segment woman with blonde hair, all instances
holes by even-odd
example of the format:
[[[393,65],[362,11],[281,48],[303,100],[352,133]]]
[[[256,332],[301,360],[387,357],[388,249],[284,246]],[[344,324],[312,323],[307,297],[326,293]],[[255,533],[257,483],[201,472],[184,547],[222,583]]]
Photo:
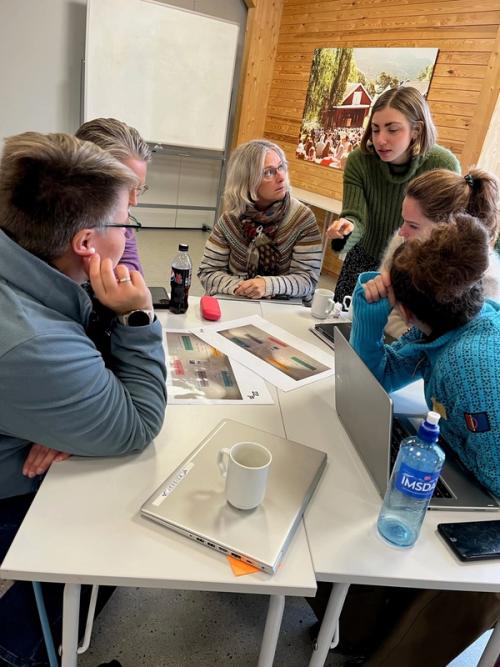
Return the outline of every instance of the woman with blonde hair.
[[[377,269],[386,244],[393,233],[401,224],[401,206],[406,186],[414,177],[436,168],[445,168],[460,172],[460,167],[457,159],[450,151],[436,144],[436,131],[427,102],[417,89],[410,87],[399,87],[385,91],[379,96],[372,108],[370,118],[359,147],[348,154],[343,180],[343,208],[339,218],[326,230],[334,250],[342,250],[345,244],[345,237],[355,230],[349,242],[350,248],[345,258],[335,291],[335,300],[341,302],[345,295],[352,294],[359,272]]]
[[[112,118],[97,118],[86,122],[80,126],[75,135],[79,139],[92,142],[108,152],[114,157],[127,166],[136,175],[139,180],[138,186],[130,190],[129,199],[129,206],[136,206],[139,198],[148,188],[145,183],[148,164],[152,157],[152,152],[149,146],[136,129],[119,120]],[[126,240],[124,252],[120,262],[130,269],[144,273],[139,257],[136,238],[134,229],[126,230]]]
[[[285,155],[279,146],[263,139],[249,141],[235,149],[230,157],[224,196],[224,212],[215,225],[206,243],[198,274],[199,279],[208,294],[231,294],[252,299],[279,297],[300,297],[306,305],[310,303],[319,277],[322,250],[320,232],[313,213],[309,208],[291,196],[288,178],[288,167]]]

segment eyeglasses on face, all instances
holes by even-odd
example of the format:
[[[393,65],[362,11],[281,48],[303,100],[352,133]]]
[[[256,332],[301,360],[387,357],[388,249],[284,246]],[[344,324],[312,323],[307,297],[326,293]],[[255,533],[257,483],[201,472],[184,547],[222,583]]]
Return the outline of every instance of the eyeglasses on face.
[[[138,231],[143,227],[139,220],[130,214],[128,216],[128,223],[119,224],[117,223],[111,223],[103,224],[102,227],[111,228],[119,228],[130,229],[128,228],[134,229]]]
[[[144,185],[134,188],[137,198],[144,194],[149,190],[149,186],[147,185]]]
[[[282,163],[275,167],[268,167],[264,168],[262,174],[263,180],[271,180],[276,177],[277,173],[284,174],[287,172],[287,163]]]

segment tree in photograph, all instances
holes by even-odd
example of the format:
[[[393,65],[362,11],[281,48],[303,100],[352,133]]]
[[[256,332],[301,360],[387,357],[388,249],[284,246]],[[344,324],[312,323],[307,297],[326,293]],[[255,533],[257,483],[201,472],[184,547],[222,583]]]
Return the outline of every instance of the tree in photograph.
[[[361,83],[369,94],[373,97],[376,93],[375,85],[373,81],[369,79],[362,71],[358,69],[353,59],[353,67],[351,67],[351,73],[349,77],[349,82],[357,83]]]
[[[335,55],[338,49],[316,49],[314,52],[309,83],[304,111],[303,123],[318,122],[324,98],[329,95],[332,80],[336,72]]]
[[[432,76],[434,67],[434,63],[432,63],[423,69],[421,73],[417,76],[417,80],[422,81],[430,80]]]
[[[327,107],[329,109],[340,104],[344,96],[349,78],[349,76],[353,59],[353,48],[347,48],[345,49],[336,49],[335,68],[335,75],[331,84]]]
[[[399,77],[393,75],[383,71],[377,77],[375,81],[376,88],[379,93],[383,92],[385,89],[390,88],[396,87],[399,85],[400,81]]]

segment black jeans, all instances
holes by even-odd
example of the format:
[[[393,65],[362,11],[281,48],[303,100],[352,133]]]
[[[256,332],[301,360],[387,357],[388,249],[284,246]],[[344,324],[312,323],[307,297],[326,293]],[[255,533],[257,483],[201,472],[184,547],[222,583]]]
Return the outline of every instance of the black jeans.
[[[32,586],[31,582],[23,582],[14,583],[0,599],[0,665],[9,665],[13,667],[45,667],[49,664]],[[36,494],[29,494],[0,500],[0,562],[3,560]],[[60,584],[44,583],[42,588],[49,621],[56,647],[60,644],[62,633],[62,606],[64,585]],[[91,586],[83,586],[81,597],[80,633],[83,631],[91,592]],[[96,609],[96,614],[100,611],[114,591],[114,587],[100,587]],[[36,543],[31,547],[36,550]]]

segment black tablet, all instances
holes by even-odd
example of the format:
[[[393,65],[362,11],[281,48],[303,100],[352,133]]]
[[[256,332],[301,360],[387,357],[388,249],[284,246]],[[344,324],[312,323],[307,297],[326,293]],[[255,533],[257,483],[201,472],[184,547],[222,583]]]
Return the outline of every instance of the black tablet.
[[[310,330],[334,350],[334,329],[339,326],[341,331],[349,341],[351,326],[351,322],[337,322],[335,323],[329,322],[315,324]]]
[[[153,307],[156,309],[165,309],[169,307],[170,300],[166,291],[164,287],[148,287],[152,295],[153,303]]]
[[[480,521],[449,523],[442,523],[437,526],[438,531],[458,558],[463,561],[468,561],[494,559],[500,558],[500,520],[487,520]]]

